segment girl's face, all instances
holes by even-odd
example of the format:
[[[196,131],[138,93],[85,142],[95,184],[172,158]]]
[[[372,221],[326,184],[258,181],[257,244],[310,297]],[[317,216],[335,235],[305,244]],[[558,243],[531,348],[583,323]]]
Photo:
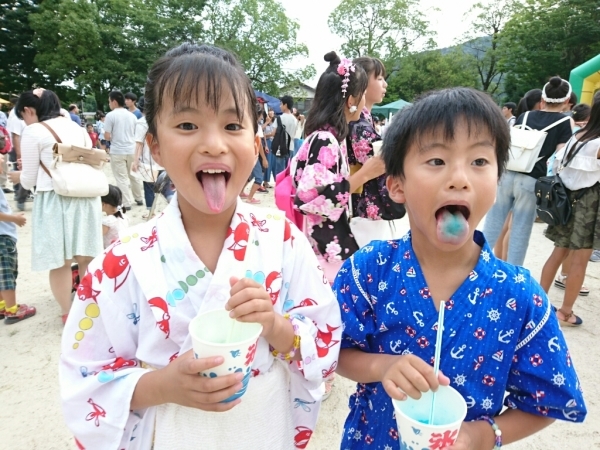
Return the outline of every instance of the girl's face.
[[[176,187],[181,210],[211,215],[234,212],[238,196],[246,182],[257,159],[259,141],[255,136],[251,115],[245,110],[243,120],[239,120],[236,113],[235,103],[230,91],[224,87],[222,92],[219,111],[214,111],[209,105],[200,102],[186,107],[175,107],[169,100],[165,101],[156,119],[157,136],[148,136],[147,140],[153,156],[158,163],[165,168]]]
[[[387,83],[382,75],[376,76],[374,71],[369,77],[369,80],[366,93],[366,104],[377,104],[383,101],[383,99],[385,96],[388,84]]]

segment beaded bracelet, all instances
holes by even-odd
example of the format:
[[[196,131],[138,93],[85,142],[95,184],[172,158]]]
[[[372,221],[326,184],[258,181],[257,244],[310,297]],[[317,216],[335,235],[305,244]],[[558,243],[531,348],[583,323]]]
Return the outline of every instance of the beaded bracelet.
[[[502,432],[496,423],[491,417],[487,416],[483,416],[480,420],[483,420],[488,422],[491,426],[494,432],[495,436],[495,445],[493,449],[491,450],[499,450],[502,446]]]
[[[292,348],[288,353],[281,353],[276,350],[270,346],[270,349],[273,356],[278,358],[282,360],[289,361],[293,359],[297,351],[300,347],[301,339],[298,333],[299,327],[293,323],[292,319],[290,314],[284,314],[284,319],[289,320],[293,327],[294,331],[294,338]]]

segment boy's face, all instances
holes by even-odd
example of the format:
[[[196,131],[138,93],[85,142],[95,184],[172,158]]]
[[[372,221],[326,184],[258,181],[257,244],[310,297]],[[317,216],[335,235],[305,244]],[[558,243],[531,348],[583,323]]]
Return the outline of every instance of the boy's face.
[[[502,108],[502,112],[505,118],[508,119],[512,117],[513,115],[512,110],[505,106]]]
[[[156,139],[149,135],[146,140],[157,163],[164,167],[177,188],[180,207],[183,213],[213,215],[228,212],[232,213],[236,206],[238,196],[246,183],[258,157],[259,139],[255,137],[252,116],[246,108],[242,122],[237,117],[234,100],[229,90],[224,88],[221,97],[219,110],[215,111],[205,103],[200,101],[179,109],[169,101],[165,101],[156,119],[157,134]]]
[[[387,184],[391,199],[399,203],[404,203],[409,216],[413,240],[428,243],[438,250],[445,251],[455,251],[472,241],[473,232],[495,201],[498,178],[497,158],[493,139],[487,131],[475,135],[475,126],[471,126],[472,135],[468,135],[466,123],[457,122],[454,141],[446,141],[442,133],[425,135],[411,145],[404,160],[404,177],[388,177]],[[468,232],[450,243],[440,237],[440,226],[446,211],[464,217],[468,226]]]

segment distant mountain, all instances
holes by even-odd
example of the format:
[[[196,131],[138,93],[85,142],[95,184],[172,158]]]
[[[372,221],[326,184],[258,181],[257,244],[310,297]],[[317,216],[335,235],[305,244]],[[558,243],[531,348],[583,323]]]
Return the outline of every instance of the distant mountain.
[[[490,36],[482,36],[455,46],[438,49],[444,55],[456,49],[462,49],[465,53],[473,55],[477,53],[472,47],[476,47],[481,48],[486,50],[491,47],[492,37]]]

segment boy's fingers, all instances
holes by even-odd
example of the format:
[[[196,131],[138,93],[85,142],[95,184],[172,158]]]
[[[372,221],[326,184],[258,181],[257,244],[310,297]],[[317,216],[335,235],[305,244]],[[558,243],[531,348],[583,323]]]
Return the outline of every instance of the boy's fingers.
[[[448,386],[450,383],[450,378],[448,377],[440,370],[438,374],[438,380],[440,385],[444,386]]]
[[[402,401],[408,399],[405,393],[401,391],[398,387],[393,381],[389,379],[385,379],[382,383],[383,386],[388,395],[394,399]]]
[[[437,391],[439,386],[439,382],[432,367],[424,361],[419,358],[415,358],[415,359],[411,361],[412,366],[419,376],[413,375],[415,383],[419,383],[417,387],[423,392],[430,390]]]

